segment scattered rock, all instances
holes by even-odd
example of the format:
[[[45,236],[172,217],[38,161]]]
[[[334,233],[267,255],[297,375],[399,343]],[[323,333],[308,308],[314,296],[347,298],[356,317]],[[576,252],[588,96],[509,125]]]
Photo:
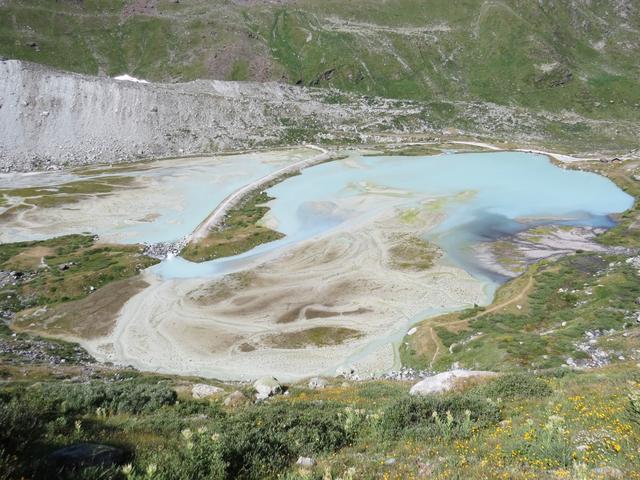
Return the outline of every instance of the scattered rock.
[[[107,467],[120,464],[124,461],[124,452],[120,449],[106,445],[86,443],[81,443],[62,448],[51,453],[47,458],[48,462],[57,469],[87,467]]]
[[[425,395],[443,392],[450,390],[454,387],[457,380],[465,378],[492,376],[496,375],[496,372],[482,371],[475,371],[459,369],[441,373],[424,379],[413,386],[410,391],[410,395]]]
[[[314,466],[316,462],[313,458],[309,457],[304,457],[300,456],[296,462],[296,465],[298,465],[304,468],[310,468]]]
[[[593,469],[594,473],[602,478],[611,479],[621,479],[625,478],[623,472],[619,469],[614,467],[608,466],[598,467]]]
[[[389,458],[385,460],[384,464],[388,466],[392,466],[396,464],[396,459],[394,458]]]
[[[324,389],[328,384],[328,382],[324,379],[319,377],[315,377],[311,379],[310,378],[308,385],[309,389]]]
[[[206,384],[194,384],[192,387],[192,395],[194,399],[201,399],[209,397],[225,391],[223,389],[218,387]]]
[[[338,368],[336,372],[336,376],[341,376],[348,380],[355,381],[382,380],[404,381],[420,379],[433,375],[433,372],[426,370],[416,370],[412,368],[403,366],[399,370],[395,370],[382,373],[362,374],[358,372],[353,368],[343,367]]]
[[[188,242],[188,237],[183,237],[183,238],[174,242],[161,242],[154,244],[145,244],[142,254],[162,260],[178,256]]]
[[[232,408],[238,407],[244,405],[248,401],[247,397],[240,391],[234,391],[229,395],[225,398],[224,403],[223,401],[224,406]]]
[[[283,389],[281,385],[277,379],[273,377],[262,377],[254,382],[253,386],[256,391],[256,400],[264,400],[274,395],[283,393]]]

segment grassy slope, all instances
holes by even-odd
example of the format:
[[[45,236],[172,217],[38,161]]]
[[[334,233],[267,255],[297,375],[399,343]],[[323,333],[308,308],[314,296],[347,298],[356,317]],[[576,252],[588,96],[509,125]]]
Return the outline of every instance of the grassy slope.
[[[326,86],[396,98],[484,101],[555,111],[569,108],[592,118],[638,119],[639,112],[638,64],[640,29],[638,9],[615,5],[610,2],[546,2],[542,4],[525,0],[485,1],[406,0],[351,2],[302,0],[281,5],[258,4],[243,7],[227,2],[193,2],[87,1],[82,3],[8,0],[0,9],[0,54],[35,61],[75,71],[113,75],[125,72],[154,80],[188,80],[203,77],[262,80],[283,78],[291,83]],[[156,4],[156,8],[132,11],[133,4]],[[580,135],[581,124],[556,128],[571,128]]]
[[[143,255],[138,245],[125,246],[96,244],[93,236],[83,235],[70,235],[42,241],[12,243],[0,245],[0,270],[20,272],[21,276],[15,284],[9,283],[0,289],[0,309],[15,312],[31,307],[57,304],[86,297],[93,291],[111,282],[132,277],[142,270],[158,261]]]
[[[0,435],[0,472],[28,478],[51,478],[51,471],[43,460],[46,454],[65,445],[87,441],[115,445],[126,450],[131,465],[125,475],[121,469],[99,469],[73,473],[61,478],[144,479],[239,479],[418,478],[452,479],[607,478],[638,479],[639,466],[636,453],[640,432],[634,423],[640,420],[626,394],[639,389],[638,378],[626,365],[583,373],[551,370],[539,376],[524,375],[459,387],[466,392],[411,400],[407,393],[410,385],[400,382],[371,382],[348,385],[336,381],[324,389],[315,391],[299,386],[290,386],[289,395],[260,404],[229,408],[221,406],[225,394],[239,388],[249,397],[254,394],[249,386],[222,385],[226,392],[202,401],[193,401],[188,393],[193,379],[182,379],[130,372],[101,371],[91,383],[59,382],[34,366],[7,367],[1,373],[10,380],[0,387],[0,413],[4,427]],[[299,456],[312,456],[318,464],[307,471],[292,465]],[[57,370],[57,378],[78,374],[75,366]],[[593,469],[605,467],[618,471],[617,476],[600,476]]]

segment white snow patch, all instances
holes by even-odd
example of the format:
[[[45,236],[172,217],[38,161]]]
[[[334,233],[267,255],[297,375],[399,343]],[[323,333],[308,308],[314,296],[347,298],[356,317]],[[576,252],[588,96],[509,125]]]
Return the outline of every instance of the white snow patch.
[[[148,81],[141,79],[136,78],[131,76],[127,74],[117,76],[113,78],[116,80],[123,81],[129,81],[137,83],[145,83],[145,84],[149,83]]]

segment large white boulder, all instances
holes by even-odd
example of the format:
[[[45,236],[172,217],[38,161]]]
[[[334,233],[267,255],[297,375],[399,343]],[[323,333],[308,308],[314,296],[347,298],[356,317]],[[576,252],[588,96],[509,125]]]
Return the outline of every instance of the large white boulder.
[[[451,390],[455,385],[458,380],[466,378],[489,376],[493,376],[497,373],[488,371],[476,371],[460,369],[457,369],[445,372],[428,377],[417,383],[411,388],[410,393],[412,395],[426,395],[444,392]]]
[[[277,379],[273,377],[262,377],[254,382],[253,386],[256,391],[256,398],[259,400],[265,400],[271,396],[279,394],[283,392],[283,388]]]

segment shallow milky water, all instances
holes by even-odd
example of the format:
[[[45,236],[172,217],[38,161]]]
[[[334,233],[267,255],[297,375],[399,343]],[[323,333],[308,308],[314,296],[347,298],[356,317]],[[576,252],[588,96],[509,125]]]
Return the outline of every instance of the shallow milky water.
[[[65,206],[64,210],[76,210],[78,206],[93,209],[88,215],[78,215],[75,220],[64,225],[56,224],[50,219],[50,228],[37,230],[9,225],[4,226],[3,238],[13,241],[44,239],[52,236],[87,231],[99,235],[104,241],[120,243],[154,243],[175,241],[192,232],[216,206],[234,191],[287,165],[317,154],[315,150],[298,149],[293,150],[208,157],[196,157],[162,160],[140,164],[137,171],[119,170],[117,165],[111,174],[109,168],[96,167],[106,173],[96,176],[84,177],[77,173],[66,171],[31,173],[0,174],[0,189],[54,186],[74,181],[95,180],[110,176],[127,176],[136,177],[141,190],[127,190],[120,194],[120,203],[113,203],[100,199],[90,206],[87,202]],[[152,220],[143,218],[148,214],[153,214]]]
[[[186,278],[216,276],[238,270],[264,256],[318,235],[325,234],[349,222],[361,221],[390,209],[428,208],[441,210],[447,216],[436,228],[425,233],[425,237],[444,249],[449,259],[474,275],[494,284],[501,280],[488,274],[475,264],[470,247],[477,242],[521,230],[534,224],[561,223],[572,225],[611,226],[610,214],[621,212],[632,206],[633,199],[608,179],[592,173],[567,170],[554,166],[546,156],[517,152],[492,152],[486,153],[452,154],[424,157],[364,157],[356,154],[345,160],[326,163],[309,168],[268,190],[276,198],[271,204],[270,219],[286,237],[281,240],[260,246],[242,255],[196,264],[180,259],[171,259],[153,268],[163,278]]]

